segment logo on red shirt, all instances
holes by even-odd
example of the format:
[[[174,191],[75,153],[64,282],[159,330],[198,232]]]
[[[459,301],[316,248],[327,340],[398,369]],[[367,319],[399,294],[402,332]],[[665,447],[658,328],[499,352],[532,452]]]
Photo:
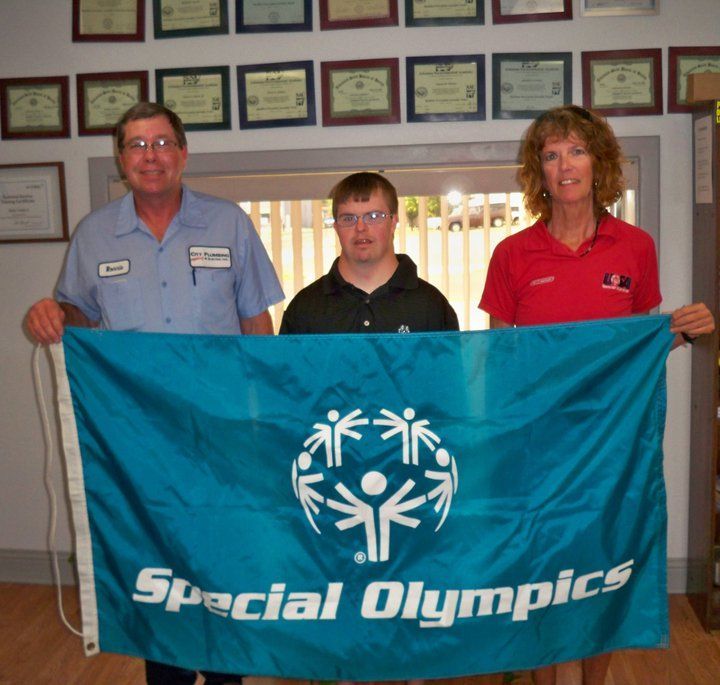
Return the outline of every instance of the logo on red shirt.
[[[625,292],[629,292],[631,284],[631,277],[613,273],[605,273],[602,286],[605,289],[611,289]]]

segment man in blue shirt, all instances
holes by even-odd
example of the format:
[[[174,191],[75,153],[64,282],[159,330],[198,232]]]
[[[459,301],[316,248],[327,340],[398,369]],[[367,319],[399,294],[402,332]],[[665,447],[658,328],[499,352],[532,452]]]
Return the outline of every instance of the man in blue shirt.
[[[65,325],[121,330],[218,334],[273,334],[268,308],[284,297],[270,260],[249,218],[236,204],[192,191],[181,184],[187,157],[187,143],[181,119],[171,111],[156,103],[140,103],[127,111],[117,126],[118,161],[132,192],[85,217],[76,229],[54,299],[46,298],[32,305],[26,317],[27,329],[35,340],[44,344],[60,342]],[[195,671],[148,661],[146,667],[147,685],[190,685],[196,681]],[[214,685],[240,682],[242,676],[204,672],[205,682]]]
[[[132,192],[94,212],[80,222],[72,241],[54,299],[46,298],[33,305],[26,316],[27,329],[36,341],[46,344],[59,342],[65,324],[109,329],[182,333],[235,334],[273,334],[268,307],[282,300],[284,295],[266,252],[247,215],[234,203],[198,193],[181,184],[188,153],[182,121],[171,111],[155,103],[139,103],[124,115],[117,128],[119,163]]]

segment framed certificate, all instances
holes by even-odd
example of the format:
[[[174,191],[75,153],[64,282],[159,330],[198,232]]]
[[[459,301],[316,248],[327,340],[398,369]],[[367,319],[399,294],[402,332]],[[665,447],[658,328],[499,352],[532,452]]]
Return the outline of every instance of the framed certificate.
[[[35,242],[68,241],[68,227],[64,169],[63,162],[44,162],[28,164],[0,165],[0,243],[15,242]]]
[[[321,62],[323,126],[392,123],[398,123],[400,119],[399,86],[399,66],[397,58],[328,62]]]
[[[2,139],[59,138],[70,138],[69,113],[69,80],[67,76],[46,77],[0,79],[0,103]]]
[[[148,100],[148,72],[144,71],[122,72],[78,74],[76,78],[78,119],[78,135],[91,135],[112,134],[118,121],[128,109],[139,102]]]
[[[498,53],[493,55],[492,66],[493,119],[526,119],[533,118],[550,108],[572,103],[572,53],[560,53]]]
[[[669,47],[669,81],[668,112],[692,112],[695,107],[687,102],[687,93],[688,77],[695,73],[720,73],[720,46],[695,47]]]
[[[311,0],[236,0],[236,33],[302,31],[313,31]]]
[[[405,0],[405,22],[407,27],[425,26],[469,25],[473,24],[480,25],[484,24],[484,0]]]
[[[170,69],[157,69],[155,73],[157,100],[180,116],[186,130],[227,130],[231,128],[230,115],[229,67],[225,66],[211,67],[182,68]]]
[[[583,103],[585,107],[610,116],[658,115],[663,113],[661,49],[641,49],[637,50],[582,52]]]
[[[321,30],[390,26],[398,26],[398,11],[397,0],[342,0],[319,0],[320,8],[320,22]]]
[[[408,122],[442,121],[485,120],[485,81],[484,54],[457,56],[406,57],[407,117]]]
[[[492,0],[493,23],[497,24],[539,21],[572,20],[572,0]]]
[[[244,65],[237,67],[238,90],[240,110],[240,128],[244,129],[289,126],[316,125],[313,66],[312,61],[301,61],[269,64]]]
[[[73,0],[72,31],[72,42],[144,41],[145,16],[144,12],[145,0]]]
[[[639,15],[651,15],[659,13],[659,0],[580,0],[581,12],[582,16],[606,16]]]
[[[153,0],[154,35],[155,39],[204,35],[228,34],[228,23],[227,0]]]

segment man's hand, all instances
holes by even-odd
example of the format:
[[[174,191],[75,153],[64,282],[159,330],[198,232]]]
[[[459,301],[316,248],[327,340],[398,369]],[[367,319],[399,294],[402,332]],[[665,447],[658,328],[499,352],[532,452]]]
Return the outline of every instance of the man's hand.
[[[51,298],[44,298],[33,305],[29,310],[25,318],[26,327],[31,337],[37,342],[43,344],[50,344],[60,342],[63,332],[66,315],[59,303]]]
[[[99,323],[90,320],[78,307],[69,303],[61,302],[48,298],[44,298],[33,305],[28,312],[25,318],[25,323],[30,336],[37,342],[43,344],[60,343],[66,325],[95,328]]]

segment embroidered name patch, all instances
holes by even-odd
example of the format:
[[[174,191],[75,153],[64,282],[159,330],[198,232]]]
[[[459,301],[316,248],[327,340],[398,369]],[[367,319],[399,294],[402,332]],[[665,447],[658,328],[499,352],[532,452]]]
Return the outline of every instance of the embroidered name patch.
[[[529,286],[536,286],[554,282],[555,278],[554,276],[546,276],[548,277],[537,278],[530,282]]]
[[[130,271],[130,260],[128,259],[116,261],[100,263],[98,266],[98,274],[100,278],[104,278],[128,274]]]
[[[629,292],[631,284],[631,277],[613,273],[605,273],[602,286],[605,289],[609,289],[626,292]]]
[[[227,269],[231,267],[231,252],[229,247],[217,247],[189,246],[189,260],[191,268],[210,268]]]

